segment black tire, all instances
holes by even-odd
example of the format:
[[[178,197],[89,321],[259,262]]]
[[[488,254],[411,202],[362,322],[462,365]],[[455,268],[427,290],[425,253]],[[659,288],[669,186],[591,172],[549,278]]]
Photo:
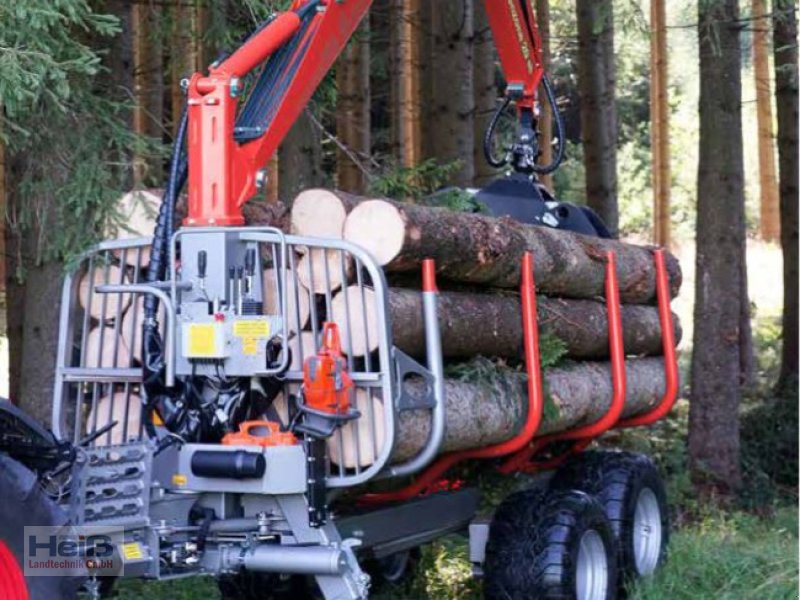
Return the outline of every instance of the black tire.
[[[532,490],[512,495],[506,499],[496,512],[491,524],[484,566],[485,573],[484,596],[486,600],[583,600],[590,599],[615,600],[617,592],[617,569],[616,546],[610,526],[601,506],[587,494],[577,491],[548,491]],[[587,583],[587,567],[593,575],[605,574],[605,582],[601,578],[593,594],[578,594],[578,586]],[[588,560],[581,550],[582,545],[591,547],[590,555],[595,561]]]
[[[651,459],[644,455],[626,452],[606,451],[584,452],[574,457],[558,470],[550,484],[551,490],[578,489],[595,497],[602,506],[609,521],[617,541],[620,567],[622,575],[621,583],[651,574],[665,561],[669,536],[669,514],[663,481]],[[660,523],[660,530],[656,529],[655,523]],[[637,507],[640,512],[637,520]]]

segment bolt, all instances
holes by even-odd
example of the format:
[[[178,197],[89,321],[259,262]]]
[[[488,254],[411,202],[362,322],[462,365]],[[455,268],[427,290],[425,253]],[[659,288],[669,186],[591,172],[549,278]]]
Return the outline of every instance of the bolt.
[[[267,184],[268,180],[268,171],[265,169],[260,169],[256,174],[255,184],[257,189],[260,190],[264,188]]]
[[[241,92],[241,80],[237,77],[233,77],[230,82],[230,93],[231,97],[235,98],[239,96]]]

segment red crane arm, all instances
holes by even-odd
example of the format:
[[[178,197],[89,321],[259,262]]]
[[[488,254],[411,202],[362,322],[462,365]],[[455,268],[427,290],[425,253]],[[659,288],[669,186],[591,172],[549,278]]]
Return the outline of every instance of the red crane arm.
[[[294,0],[289,10],[278,14],[223,62],[210,66],[208,75],[197,73],[191,78],[188,89],[188,120],[189,209],[185,224],[191,226],[239,225],[243,223],[241,208],[257,191],[264,177],[263,169],[356,29],[373,0]],[[522,108],[533,108],[543,73],[537,25],[531,0],[484,0],[489,20],[508,81],[508,92]],[[266,61],[261,77],[244,105],[240,107],[241,79]]]

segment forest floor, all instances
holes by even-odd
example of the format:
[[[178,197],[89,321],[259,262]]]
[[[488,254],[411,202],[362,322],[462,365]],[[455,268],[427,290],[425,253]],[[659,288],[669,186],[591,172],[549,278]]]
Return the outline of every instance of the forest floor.
[[[654,577],[631,591],[629,598],[643,600],[796,600],[798,594],[797,399],[773,397],[771,389],[778,363],[782,290],[781,252],[777,246],[750,241],[748,249],[749,285],[754,317],[754,337],[758,368],[758,382],[742,407],[742,455],[745,484],[738,499],[724,508],[712,507],[697,501],[688,477],[686,443],[688,420],[688,402],[680,401],[668,419],[649,428],[608,434],[602,444],[653,455],[665,477],[672,510],[672,532],[669,559],[664,568]],[[472,579],[465,538],[452,536],[424,547],[415,577],[404,585],[376,591],[373,597],[379,600],[478,600],[481,596],[480,583]],[[209,578],[170,583],[125,582],[120,588],[120,600],[140,598],[187,600],[217,597],[216,587]],[[695,264],[693,244],[682,244],[677,250],[684,272],[683,293],[674,305],[684,325],[683,366],[686,370],[690,346]],[[461,475],[479,485],[491,506],[509,492],[527,485],[525,478],[501,478],[467,469]]]

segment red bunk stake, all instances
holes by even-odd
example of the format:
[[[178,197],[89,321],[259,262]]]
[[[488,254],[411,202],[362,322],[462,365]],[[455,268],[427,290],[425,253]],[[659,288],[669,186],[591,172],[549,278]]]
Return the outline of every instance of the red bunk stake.
[[[618,279],[616,265],[616,255],[610,250],[607,254],[605,290],[607,308],[613,393],[611,402],[605,415],[594,423],[572,430],[544,436],[531,444],[506,461],[500,468],[500,472],[507,473],[519,470],[534,471],[554,467],[571,454],[582,451],[595,438],[606,432],[618,422],[625,404],[626,390],[625,358]],[[555,457],[544,463],[530,463],[531,458],[544,447],[557,441],[579,440],[565,455]]]
[[[654,257],[656,272],[656,288],[660,322],[662,330],[662,338],[665,375],[665,388],[661,403],[648,413],[620,421],[616,427],[623,428],[650,425],[663,418],[671,411],[677,398],[679,383],[679,375],[672,313],[670,304],[671,299],[669,279],[666,266],[664,249],[655,250]]]
[[[543,407],[543,390],[540,363],[539,340],[537,308],[532,254],[528,251],[522,259],[521,291],[522,318],[529,401],[526,421],[521,431],[508,441],[488,447],[451,453],[443,456],[420,474],[416,481],[410,485],[397,491],[363,496],[359,501],[369,504],[377,504],[391,502],[401,502],[413,498],[430,490],[452,466],[466,459],[481,459],[498,458],[512,454],[528,446],[533,439],[541,422]]]

